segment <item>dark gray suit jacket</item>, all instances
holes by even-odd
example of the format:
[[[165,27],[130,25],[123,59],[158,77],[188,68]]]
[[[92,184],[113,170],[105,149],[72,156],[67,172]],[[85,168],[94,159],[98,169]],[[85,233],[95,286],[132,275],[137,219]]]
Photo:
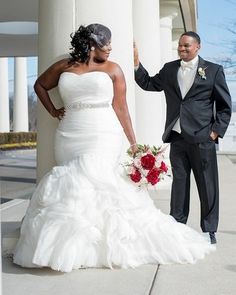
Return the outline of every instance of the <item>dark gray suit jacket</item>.
[[[176,60],[165,64],[158,74],[151,78],[141,63],[135,74],[135,79],[138,85],[143,89],[149,91],[164,91],[166,99],[167,108],[166,117],[165,130],[162,138],[163,142],[169,142],[170,133],[176,121],[180,116],[180,123],[183,136],[189,143],[195,143],[206,142],[210,140],[210,132],[214,131],[222,138],[229,124],[231,115],[231,97],[226,82],[222,66],[206,61],[199,57],[199,62],[195,78],[192,86],[184,98],[182,98],[177,78],[177,73],[180,66],[180,60]],[[205,69],[206,79],[204,79],[199,75],[198,70],[200,67]]]

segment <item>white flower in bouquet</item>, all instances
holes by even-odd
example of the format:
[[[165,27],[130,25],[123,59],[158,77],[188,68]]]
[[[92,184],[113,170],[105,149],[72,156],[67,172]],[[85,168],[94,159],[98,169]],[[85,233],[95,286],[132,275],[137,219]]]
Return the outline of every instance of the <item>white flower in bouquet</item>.
[[[166,151],[167,146],[155,147],[156,146],[151,147],[148,145],[142,145],[138,144],[137,147],[138,147],[137,151],[134,155],[129,148],[127,152],[131,159],[132,160],[124,165],[127,175],[131,180],[133,182],[139,186],[148,185],[148,184],[155,185],[162,179],[163,179],[163,175],[167,173],[168,168],[163,160],[164,156],[163,156],[165,149]]]

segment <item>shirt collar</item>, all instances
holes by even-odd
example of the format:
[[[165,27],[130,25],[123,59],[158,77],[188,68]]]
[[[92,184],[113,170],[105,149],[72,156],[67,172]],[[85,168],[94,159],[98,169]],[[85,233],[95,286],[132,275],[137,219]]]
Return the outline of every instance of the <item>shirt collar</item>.
[[[184,68],[189,68],[193,69],[197,66],[199,58],[198,55],[191,60],[187,62],[186,62],[182,60],[181,60],[180,64],[181,62],[181,67]]]

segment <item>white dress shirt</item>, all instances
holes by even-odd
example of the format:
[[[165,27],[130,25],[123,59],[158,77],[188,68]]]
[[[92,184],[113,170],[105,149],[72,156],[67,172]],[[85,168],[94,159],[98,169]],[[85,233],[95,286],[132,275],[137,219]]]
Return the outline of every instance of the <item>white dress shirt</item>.
[[[181,65],[179,69],[177,74],[177,78],[181,93],[183,99],[193,84],[197,69],[199,57],[197,55],[195,58],[188,62],[181,60]],[[178,119],[172,129],[173,130],[179,133],[181,133],[180,120],[181,119]]]

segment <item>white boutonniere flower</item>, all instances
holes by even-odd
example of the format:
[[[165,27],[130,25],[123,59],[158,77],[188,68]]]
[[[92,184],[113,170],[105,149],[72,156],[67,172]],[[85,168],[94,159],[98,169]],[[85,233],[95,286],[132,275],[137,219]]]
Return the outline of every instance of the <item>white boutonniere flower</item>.
[[[205,68],[199,67],[198,69],[198,73],[203,80],[206,80],[206,75],[205,71],[207,67]]]

